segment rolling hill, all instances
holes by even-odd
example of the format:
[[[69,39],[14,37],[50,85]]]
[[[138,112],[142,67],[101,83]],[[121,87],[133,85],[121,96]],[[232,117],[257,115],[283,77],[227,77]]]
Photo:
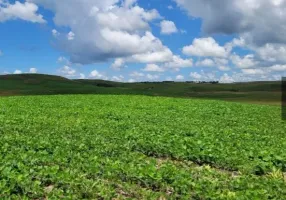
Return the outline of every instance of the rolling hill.
[[[281,82],[254,82],[242,83],[220,84],[185,82],[150,82],[128,83],[122,83],[102,80],[76,79],[69,79],[58,76],[41,74],[21,74],[17,75],[0,75],[0,96],[25,95],[44,95],[67,94],[127,94],[156,96],[204,98],[237,101],[268,104],[280,104],[281,98]]]

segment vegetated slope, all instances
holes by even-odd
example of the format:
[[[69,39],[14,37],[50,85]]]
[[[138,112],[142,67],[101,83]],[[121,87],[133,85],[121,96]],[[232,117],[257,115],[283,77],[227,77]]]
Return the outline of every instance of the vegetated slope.
[[[0,99],[0,190],[1,198],[24,199],[59,198],[82,199],[160,199],[286,199],[285,173],[286,169],[286,140],[285,136],[286,122],[281,119],[281,107],[245,104],[211,100],[202,100],[171,98],[138,96],[91,95],[9,97]]]
[[[120,83],[108,81],[96,80],[77,80],[77,81],[85,84],[89,84],[95,86],[104,86],[114,88],[114,92],[118,88],[119,93],[114,93],[119,95],[121,91],[122,94],[139,94],[154,96],[181,97],[205,98],[210,99],[216,99],[255,103],[272,104],[281,105],[281,82],[277,81],[261,82],[252,82],[242,83],[222,84],[199,83],[187,82],[151,82],[129,83]]]
[[[228,100],[254,102],[260,102],[268,104],[280,104],[281,98],[281,82],[255,82],[245,83],[223,84],[194,83],[190,82],[154,82],[132,83],[122,83],[100,80],[72,80],[56,76],[36,74],[23,74],[21,75],[8,75],[0,76],[0,95],[25,95],[48,94],[131,94],[155,96],[184,97],[191,97],[217,99]]]
[[[80,90],[85,88],[90,89],[90,86],[85,86],[85,85],[69,79],[58,76],[47,75],[41,74],[21,74],[17,75],[0,75],[0,95],[3,94],[11,95],[16,94],[14,95],[31,94],[48,94],[67,93]]]

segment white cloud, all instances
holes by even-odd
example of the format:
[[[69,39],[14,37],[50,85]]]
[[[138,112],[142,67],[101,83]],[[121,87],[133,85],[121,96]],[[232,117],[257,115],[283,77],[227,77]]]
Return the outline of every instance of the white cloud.
[[[118,76],[114,76],[110,79],[113,81],[119,82],[123,82],[124,78],[124,76],[120,75]]]
[[[176,78],[176,80],[184,80],[184,76],[182,75],[177,75]]]
[[[121,69],[126,67],[125,64],[125,60],[121,58],[116,58],[114,61],[114,62],[111,66],[112,69],[117,70],[121,70]]]
[[[206,72],[203,70],[201,70],[199,74],[199,72],[192,72],[190,73],[190,77],[196,81],[213,81],[217,80],[215,72]]]
[[[212,59],[208,59],[208,58],[201,61],[198,61],[196,64],[196,66],[211,67],[215,66],[215,64],[213,60]]]
[[[107,79],[106,76],[105,76],[97,71],[98,70],[95,70],[91,71],[89,76],[90,78],[103,79]]]
[[[191,72],[190,75],[190,77],[196,80],[198,80],[202,78],[202,74],[201,76],[198,72]]]
[[[75,36],[73,42],[69,42],[66,37],[56,37],[56,47],[68,53],[72,63],[89,64],[110,59],[119,58],[133,58],[139,62],[154,63],[154,59],[161,60],[166,60],[166,56],[173,57],[167,54],[170,54],[170,50],[162,44],[162,42],[151,33],[150,23],[154,20],[162,18],[157,10],[146,10],[136,5],[136,1],[124,1],[121,5],[118,0],[106,0],[102,1],[78,0],[61,1],[57,0],[29,0],[42,6],[46,9],[51,10],[54,14],[54,22],[57,27],[62,26],[68,27]],[[145,57],[149,61],[145,62]]]
[[[199,72],[191,72],[190,75],[191,79],[195,81],[213,81],[217,80],[216,75],[214,72],[206,72],[203,70],[201,70],[199,74]]]
[[[229,62],[228,59],[220,58],[214,58],[214,60],[217,66],[218,65],[228,65]]]
[[[286,64],[282,65],[274,65],[269,68],[271,71],[282,71],[286,72]]]
[[[136,72],[131,72],[133,73],[129,74],[131,77],[140,78],[138,77],[142,77],[146,76],[142,73],[138,72],[134,71]]]
[[[151,50],[145,53],[134,54],[131,58],[127,59],[130,61],[144,63],[152,63],[167,62],[172,61],[173,55],[173,54],[170,49],[165,46],[162,45],[161,41],[160,41],[156,39],[156,41],[154,41],[154,45],[156,43],[153,50]]]
[[[4,55],[3,54],[3,53],[0,49],[0,56]]]
[[[231,41],[230,46],[231,44],[231,48],[239,46],[237,47],[244,47],[246,44],[246,42],[244,38],[240,37],[241,38],[235,38]]]
[[[265,74],[265,71],[261,69],[242,69],[242,73],[244,74],[251,75],[260,75]]]
[[[146,77],[148,79],[154,81],[159,79],[161,77],[158,75],[147,74]]]
[[[221,71],[230,71],[232,69],[230,67],[221,65],[222,66],[218,66],[218,69]]]
[[[134,79],[129,79],[128,81],[129,83],[133,83],[137,81]]]
[[[142,71],[151,72],[164,72],[165,70],[159,66],[155,64],[147,64],[143,70],[142,68]]]
[[[30,68],[29,71],[29,73],[37,73],[39,71],[35,68]]]
[[[29,2],[22,3],[18,1],[15,2],[15,4],[5,3],[7,1],[1,2],[0,0],[0,22],[11,20],[19,19],[32,22],[35,23],[45,23],[46,21],[44,20],[42,15],[38,14],[37,15],[38,7],[36,4]]]
[[[183,29],[180,29],[180,32],[183,34],[187,34],[187,31]]]
[[[252,54],[247,55],[241,58],[240,56],[233,54],[230,58],[233,64],[237,66],[235,67],[244,68],[249,68],[254,66],[258,64],[258,62],[254,60],[254,55]]]
[[[222,46],[221,46],[211,37],[207,37],[209,38],[197,38],[193,41],[192,45],[183,47],[183,53],[186,55],[192,56],[209,57],[227,57],[228,53],[226,48]]]
[[[76,74],[76,70],[68,66],[64,66],[57,71],[62,75],[69,77],[74,77]]]
[[[261,47],[255,48],[254,46],[254,49],[260,57],[262,59],[266,61],[273,62],[286,62],[286,45],[280,44],[267,44]]]
[[[86,78],[85,74],[81,73],[80,74],[79,78],[81,79],[85,79]]]
[[[205,34],[225,34],[229,35],[238,34],[242,37],[249,43],[253,43],[259,46],[269,43],[286,43],[286,39],[282,33],[286,33],[286,20],[285,22],[286,14],[286,4],[284,0],[221,0],[217,1],[207,0],[204,1],[200,0],[175,0],[179,6],[188,11],[190,16],[203,19],[202,29]]]
[[[14,74],[22,74],[22,71],[17,69],[17,70],[14,71]]]
[[[230,76],[226,73],[225,73],[220,77],[219,82],[222,83],[231,83],[236,81]]]
[[[75,36],[75,35],[71,30],[67,35],[67,39],[70,40],[74,40]]]
[[[52,35],[55,37],[59,36],[61,34],[55,29],[52,30]]]
[[[161,30],[161,34],[168,34],[177,33],[178,31],[178,30],[174,22],[173,21],[163,20],[163,22],[162,20],[160,24]]]
[[[137,0],[125,0],[124,3],[125,8],[126,7],[130,7],[131,6],[137,2]]]
[[[57,61],[59,63],[64,64],[68,66],[72,65],[71,64],[69,60],[65,57],[64,56],[60,56]]]
[[[261,68],[257,69],[243,69],[243,71],[241,72],[233,72],[231,76],[231,77],[234,81],[235,82],[243,82],[260,81],[281,81],[281,77],[284,76],[286,76],[286,72],[276,71],[271,72],[271,69],[267,68]]]
[[[191,59],[183,59],[179,56],[178,55],[174,55],[172,58],[172,61],[168,62],[167,61],[164,65],[165,68],[178,70],[180,68],[192,67],[193,65],[193,60]]]
[[[173,78],[171,77],[166,77],[166,81],[173,81]]]

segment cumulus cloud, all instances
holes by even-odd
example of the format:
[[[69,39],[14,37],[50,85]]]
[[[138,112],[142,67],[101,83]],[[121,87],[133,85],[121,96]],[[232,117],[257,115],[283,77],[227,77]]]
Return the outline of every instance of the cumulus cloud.
[[[52,30],[52,35],[55,37],[59,36],[61,34],[55,29]]]
[[[151,33],[149,23],[156,19],[160,19],[161,17],[157,10],[146,10],[136,5],[136,0],[127,0],[123,1],[115,0],[96,1],[84,0],[79,1],[77,0],[64,1],[52,0],[29,0],[30,2],[38,4],[55,13],[54,20],[56,26],[67,26],[73,34],[68,34],[73,37],[62,37],[67,34],[61,34],[55,38],[59,48],[69,54],[70,58],[73,63],[89,64],[114,58],[124,58],[131,57],[136,61],[142,62],[160,60],[167,60],[171,51],[161,43],[162,42]],[[71,43],[69,39],[73,39]]]
[[[211,67],[215,66],[215,62],[211,59],[208,58],[197,62],[196,61],[196,66]]]
[[[76,74],[76,70],[68,66],[64,66],[58,70],[59,73],[64,76],[70,77],[74,77]]]
[[[67,39],[70,40],[74,40],[75,36],[75,35],[71,30],[67,35]]]
[[[183,47],[183,53],[186,55],[190,56],[209,57],[207,56],[216,57],[227,57],[228,53],[227,49],[224,47],[219,45],[212,37],[207,37],[209,38],[195,38],[192,44],[192,45],[187,46]]]
[[[133,83],[137,81],[134,79],[130,79],[129,78],[128,83]]]
[[[282,73],[282,71],[286,72],[286,64],[282,65],[274,65],[268,68],[272,71],[279,71],[277,72],[281,71]]]
[[[138,1],[136,0],[125,0],[123,3],[124,7],[129,7],[136,3]]]
[[[29,71],[29,73],[37,73],[39,71],[35,68],[30,68]]]
[[[164,67],[168,69],[172,69],[177,70],[181,68],[192,67],[193,65],[193,60],[191,59],[183,59],[179,56],[178,55],[174,55],[173,57],[172,55],[172,60],[170,62],[166,62],[164,65]]]
[[[172,61],[173,55],[172,51],[168,48],[167,47],[162,45],[161,41],[157,40],[156,43],[158,44],[153,47],[156,48],[152,50],[145,53],[137,54],[135,54],[128,58],[126,59],[131,62],[150,63],[157,63],[168,62]]]
[[[220,77],[219,82],[222,83],[231,83],[236,81],[232,78],[234,77],[232,77],[226,73],[225,73]]]
[[[175,0],[180,7],[186,10],[190,16],[203,19],[202,31],[208,34],[218,33],[219,34],[239,34],[249,42],[259,46],[268,43],[286,43],[286,39],[282,33],[286,33],[286,2],[282,0],[219,0],[215,1],[209,0]]]
[[[182,75],[177,75],[176,78],[176,80],[184,80],[184,76]]]
[[[202,78],[202,75],[197,72],[191,72],[190,75],[190,77],[196,80],[198,80]]]
[[[85,74],[81,73],[80,74],[79,79],[85,79],[86,78]]]
[[[244,74],[251,75],[261,75],[266,73],[266,71],[262,69],[242,69],[242,73]]]
[[[228,65],[229,61],[228,59],[222,58],[214,58],[214,60],[217,66],[218,65]]]
[[[30,2],[26,2],[22,3],[18,1],[17,0],[14,4],[10,4],[9,1],[3,0],[5,1],[0,1],[0,22],[3,22],[8,20],[12,20],[19,19],[35,23],[45,23],[46,21],[44,20],[42,15],[38,14],[37,15],[38,7],[36,4]]]
[[[18,70],[15,70],[13,74],[22,74],[22,71],[17,69]]]
[[[122,58],[116,58],[111,66],[112,69],[117,70],[121,70],[121,69],[126,67],[125,64],[125,60]]]
[[[166,77],[166,81],[173,81],[173,78],[171,77]]]
[[[135,72],[130,73],[129,76],[132,77],[139,78],[140,77],[144,77],[145,76],[144,73],[142,73],[134,71]]]
[[[119,82],[123,82],[124,80],[124,76],[120,75],[118,76],[112,76],[111,80],[114,81]]]
[[[69,66],[71,65],[70,61],[65,57],[64,56],[61,56],[57,59],[57,63],[63,64]]]
[[[230,67],[221,65],[222,66],[218,66],[218,69],[221,71],[230,71],[232,69]]]
[[[258,64],[258,60],[257,62],[254,58],[254,55],[253,54],[249,54],[243,57],[238,56],[238,55],[235,54],[230,57],[232,62],[236,67],[243,68],[248,68],[253,67]]]
[[[227,66],[229,62],[227,59],[221,58],[212,58],[214,59],[208,58],[206,58],[202,60],[198,60],[196,63],[196,66],[201,67],[216,67],[219,69],[217,70],[224,71],[229,71],[231,68],[228,66]]]
[[[157,80],[158,81],[160,77],[161,76],[157,75],[148,74],[147,73],[146,78],[153,81]]]
[[[262,59],[266,61],[273,62],[286,62],[286,45],[280,44],[266,44],[266,45],[256,48],[254,46],[254,49],[260,57]]]
[[[107,77],[96,70],[94,70],[90,72],[89,76],[90,78],[99,79],[105,79],[106,81]]]
[[[161,67],[155,64],[147,64],[143,70],[142,68],[142,71],[151,72],[164,72],[165,70]]]
[[[212,72],[206,72],[203,70],[199,71],[201,72],[191,72],[189,76],[190,76],[192,80],[197,81],[213,81],[217,80],[216,73],[211,71]]]
[[[160,24],[161,30],[161,34],[168,34],[177,33],[178,31],[178,30],[174,22],[173,21],[163,20],[163,22],[162,20]]]

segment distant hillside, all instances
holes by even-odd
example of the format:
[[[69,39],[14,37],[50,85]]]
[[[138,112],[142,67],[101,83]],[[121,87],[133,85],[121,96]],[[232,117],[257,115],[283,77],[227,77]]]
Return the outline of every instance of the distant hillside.
[[[186,82],[152,82],[130,83],[123,83],[100,80],[73,80],[57,76],[41,74],[22,74],[18,75],[0,75],[0,96],[23,95],[40,95],[63,94],[131,94],[142,95],[159,96],[182,97],[204,98],[228,100],[239,101],[258,102],[272,104],[279,104],[281,97],[281,82],[255,82],[243,83],[221,84],[200,83]]]

